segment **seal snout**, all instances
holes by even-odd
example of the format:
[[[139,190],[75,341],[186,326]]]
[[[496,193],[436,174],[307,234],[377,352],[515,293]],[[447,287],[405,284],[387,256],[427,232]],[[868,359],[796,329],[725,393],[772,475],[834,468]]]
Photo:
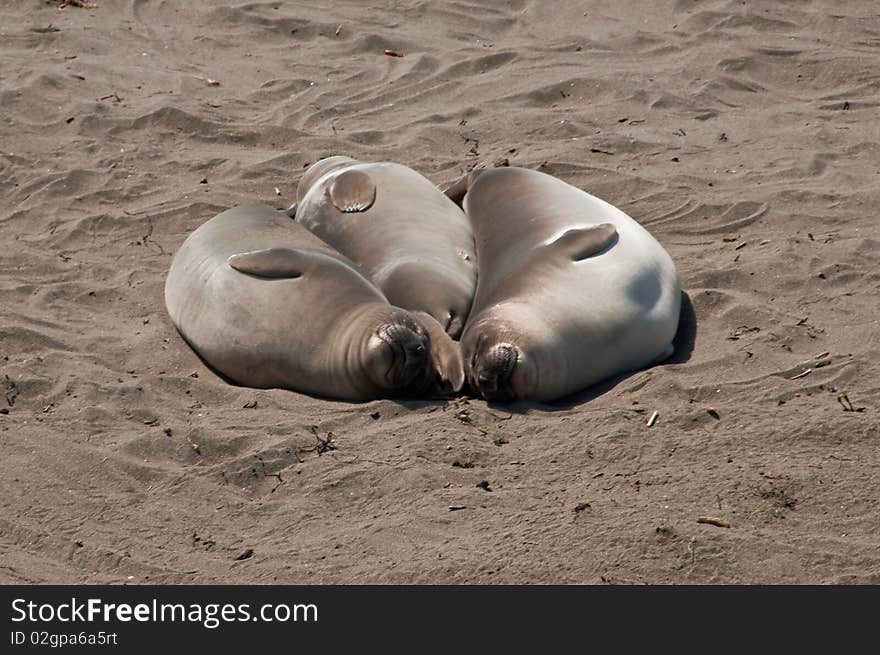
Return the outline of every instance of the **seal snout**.
[[[388,352],[386,378],[391,387],[397,389],[412,388],[413,391],[419,391],[421,387],[427,380],[428,374],[431,369],[431,356],[429,342],[427,336],[415,326],[394,323],[381,326],[378,331],[378,335]]]
[[[512,384],[512,375],[519,358],[519,350],[511,343],[498,343],[487,349],[482,355],[478,355],[473,362],[470,373],[470,383],[487,401],[508,402],[514,400],[515,394]]]

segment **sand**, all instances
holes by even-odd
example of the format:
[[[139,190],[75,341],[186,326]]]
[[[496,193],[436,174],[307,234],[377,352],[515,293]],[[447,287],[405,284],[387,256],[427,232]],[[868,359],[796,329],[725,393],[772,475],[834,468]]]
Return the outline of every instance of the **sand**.
[[[0,583],[880,583],[880,225],[880,82],[880,21],[872,1],[461,1],[225,3],[97,0],[95,9],[31,0],[0,5],[0,225],[0,391],[0,542]],[[206,369],[173,329],[163,306],[163,283],[173,253],[194,228],[224,208],[254,199],[285,208],[305,166],[330,153],[405,163],[439,184],[500,158],[553,174],[622,208],[651,231],[675,259],[688,297],[674,358],[662,366],[619,378],[562,403],[491,406],[479,400],[349,403],[230,386]]]

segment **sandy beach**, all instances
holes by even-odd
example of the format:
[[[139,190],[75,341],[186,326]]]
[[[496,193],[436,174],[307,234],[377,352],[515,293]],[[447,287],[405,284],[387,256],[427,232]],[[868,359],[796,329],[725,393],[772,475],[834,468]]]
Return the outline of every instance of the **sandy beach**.
[[[0,583],[403,583],[880,583],[880,91],[880,16],[875,2],[698,0],[545,2],[534,0],[246,3],[95,0],[91,3],[30,0],[0,3],[0,227]],[[440,185],[496,160],[548,172],[621,208],[653,233],[675,260],[687,297],[673,359],[554,404],[487,405],[483,400],[331,402],[288,391],[232,387],[206,368],[179,336],[165,312],[163,286],[172,255],[191,231],[221,210],[252,200],[288,207],[306,166],[330,154],[407,164]]]

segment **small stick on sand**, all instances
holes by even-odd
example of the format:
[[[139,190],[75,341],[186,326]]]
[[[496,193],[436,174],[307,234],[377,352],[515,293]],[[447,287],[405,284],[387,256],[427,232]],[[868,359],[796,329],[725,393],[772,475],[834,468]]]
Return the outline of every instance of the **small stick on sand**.
[[[63,0],[58,6],[59,9],[63,9],[69,6],[87,9],[96,9],[97,5],[91,3],[84,0]]]
[[[659,412],[658,411],[654,411],[646,423],[647,427],[653,427],[653,426],[656,422],[659,416]]]
[[[246,548],[239,554],[233,559],[236,561],[242,561],[248,559],[252,557],[254,553],[254,548]]]
[[[837,398],[838,402],[843,406],[844,411],[851,412],[865,412],[865,407],[855,407],[851,402],[847,395],[848,394],[840,394]]]
[[[393,57],[403,57],[403,54],[399,53],[398,51],[389,49],[385,49],[384,52],[385,55]]]
[[[808,368],[805,369],[805,370],[798,374],[790,378],[787,379],[791,380],[795,380],[806,376],[810,373],[812,369]]]
[[[730,523],[720,518],[714,517],[705,516],[697,518],[697,523],[704,524],[712,525],[718,527],[727,528],[731,528]]]

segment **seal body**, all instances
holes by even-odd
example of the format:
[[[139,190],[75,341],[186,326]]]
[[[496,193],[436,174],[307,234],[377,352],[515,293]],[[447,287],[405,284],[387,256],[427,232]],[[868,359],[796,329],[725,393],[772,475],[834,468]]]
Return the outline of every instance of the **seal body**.
[[[448,334],[454,337],[459,335],[469,312],[475,289],[477,273],[472,230],[464,213],[429,180],[410,168],[396,163],[363,163],[347,157],[335,156],[317,162],[308,169],[299,185],[294,213],[297,221],[358,265],[360,269],[384,294],[391,304],[410,310],[426,312],[437,320]]]
[[[166,280],[165,299],[170,317],[182,335],[206,363],[236,383],[259,388],[280,387],[337,399],[365,400],[382,396],[427,392],[435,381],[428,331],[410,312],[391,306],[379,290],[358,272],[353,264],[284,213],[263,205],[244,205],[223,212],[199,227],[188,237],[174,257]]]
[[[480,274],[472,310],[461,340],[466,375],[472,387],[489,400],[553,400],[577,392],[614,375],[642,368],[670,355],[679,317],[681,297],[679,278],[670,256],[650,233],[619,209],[554,177],[535,171],[513,167],[477,171],[469,177],[463,204],[474,230]]]

